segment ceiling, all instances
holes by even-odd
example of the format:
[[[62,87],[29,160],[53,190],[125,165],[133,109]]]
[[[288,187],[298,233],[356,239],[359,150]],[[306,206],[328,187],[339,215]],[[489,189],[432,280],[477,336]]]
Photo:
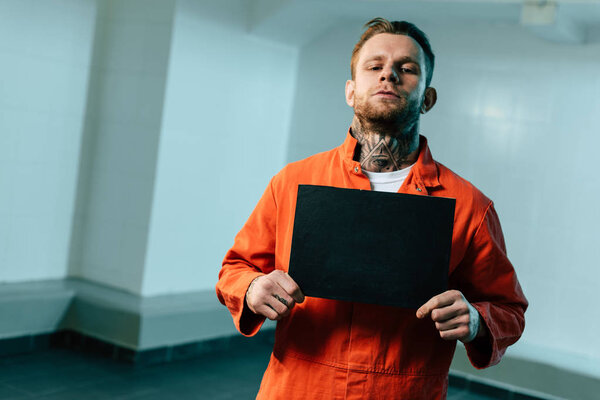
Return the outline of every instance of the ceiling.
[[[545,39],[558,42],[583,44],[592,41],[597,41],[600,36],[600,0],[529,0],[525,1],[521,0],[253,0],[249,6],[249,31],[255,35],[295,46],[301,46],[322,34],[329,29],[348,20],[362,20],[376,16],[384,16],[390,19],[405,19],[421,23],[428,22],[502,23],[527,26],[535,34]]]

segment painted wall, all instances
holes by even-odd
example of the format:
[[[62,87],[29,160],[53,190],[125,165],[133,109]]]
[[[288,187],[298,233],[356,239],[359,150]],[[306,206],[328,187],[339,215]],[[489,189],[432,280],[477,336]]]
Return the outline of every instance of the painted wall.
[[[23,0],[0,2],[0,282],[8,282],[63,278],[67,272],[73,210],[75,201],[81,134],[84,122],[96,8],[93,0],[58,0],[50,2]]]
[[[353,24],[349,23],[343,28],[334,29],[301,48],[298,63],[297,77],[290,131],[290,135],[286,161],[290,162],[298,160],[319,152],[328,150],[342,143],[352,120],[353,110],[346,104],[344,94],[345,83],[350,77],[350,59],[353,46],[360,36],[362,23]]]
[[[284,165],[298,50],[248,35],[249,3],[239,0],[216,2],[145,0],[62,1],[46,6],[44,2],[1,2],[0,16],[1,45],[0,90],[0,216],[0,282],[75,277],[145,295],[214,288],[221,260],[273,174]]]
[[[432,84],[438,89],[438,104],[422,119],[421,132],[428,137],[433,154],[439,160],[472,182],[495,201],[503,226],[509,254],[530,303],[524,337],[509,352],[515,355],[539,360],[600,377],[600,344],[595,337],[600,327],[600,322],[592,316],[597,314],[596,292],[600,284],[600,273],[597,267],[599,255],[596,230],[600,222],[600,213],[595,205],[600,195],[600,185],[594,162],[596,150],[600,144],[600,97],[600,44],[563,45],[542,41],[518,26],[487,25],[451,26],[424,23],[420,26],[430,35],[437,63]],[[348,78],[351,49],[358,38],[363,21],[356,21],[326,34],[301,49],[289,148],[287,161],[292,161],[335,146],[342,142],[352,117],[352,110],[345,105],[343,94],[344,84]]]
[[[87,102],[86,124],[82,134],[83,138],[81,163],[79,173],[77,202],[74,214],[69,275],[133,292],[140,293],[145,264],[146,248],[161,124],[172,28],[174,1],[152,0],[99,0],[91,76]]]
[[[270,179],[284,164],[298,50],[278,44],[257,39],[246,33],[248,15],[245,1],[200,2],[185,0],[177,2],[169,66],[146,263],[142,289],[144,295],[207,289],[213,290],[224,254],[233,243],[233,238],[246,220]]]

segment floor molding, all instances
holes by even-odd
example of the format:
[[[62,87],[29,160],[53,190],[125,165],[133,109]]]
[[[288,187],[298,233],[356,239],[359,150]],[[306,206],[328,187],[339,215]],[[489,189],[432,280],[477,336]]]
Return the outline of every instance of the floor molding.
[[[0,339],[15,339],[25,347],[25,338],[61,331],[72,331],[135,351],[143,351],[186,343],[198,342],[236,334],[231,317],[224,307],[219,303],[213,289],[189,293],[143,297],[105,286],[78,279],[65,279],[0,285]],[[274,323],[267,321],[265,327],[275,327]]]
[[[138,363],[162,362],[195,356],[227,346],[234,341],[252,340],[237,334],[228,311],[217,301],[213,290],[145,298],[116,289],[77,279],[9,284],[0,284],[0,356],[34,351],[56,345],[103,353],[116,359]],[[519,393],[520,398],[573,399],[595,399],[600,391],[600,379],[539,362],[507,355],[498,366],[478,371],[470,365],[463,346],[458,345],[451,367],[451,377],[458,383],[461,379],[473,388],[501,388],[506,393]],[[257,340],[262,340],[271,336],[276,323],[267,320]],[[517,400],[512,394],[508,397],[498,397]]]

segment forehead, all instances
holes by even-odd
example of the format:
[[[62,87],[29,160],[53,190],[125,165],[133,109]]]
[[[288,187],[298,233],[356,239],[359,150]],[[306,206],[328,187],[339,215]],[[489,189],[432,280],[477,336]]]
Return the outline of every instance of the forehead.
[[[375,35],[366,41],[360,51],[359,58],[359,63],[369,58],[376,56],[390,57],[394,59],[409,57],[413,59],[423,66],[424,62],[424,53],[420,45],[412,38],[408,36],[400,34],[381,33]]]

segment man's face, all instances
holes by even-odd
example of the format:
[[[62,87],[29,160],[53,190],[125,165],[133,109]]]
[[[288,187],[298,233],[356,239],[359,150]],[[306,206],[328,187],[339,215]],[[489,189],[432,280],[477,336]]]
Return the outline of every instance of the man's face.
[[[354,80],[348,81],[346,85],[346,101],[355,111],[355,115],[363,122],[403,125],[410,124],[413,120],[418,120],[423,102],[426,83],[425,58],[422,49],[414,39],[404,35],[384,33],[378,34],[367,40],[360,51],[358,60],[356,64]]]

